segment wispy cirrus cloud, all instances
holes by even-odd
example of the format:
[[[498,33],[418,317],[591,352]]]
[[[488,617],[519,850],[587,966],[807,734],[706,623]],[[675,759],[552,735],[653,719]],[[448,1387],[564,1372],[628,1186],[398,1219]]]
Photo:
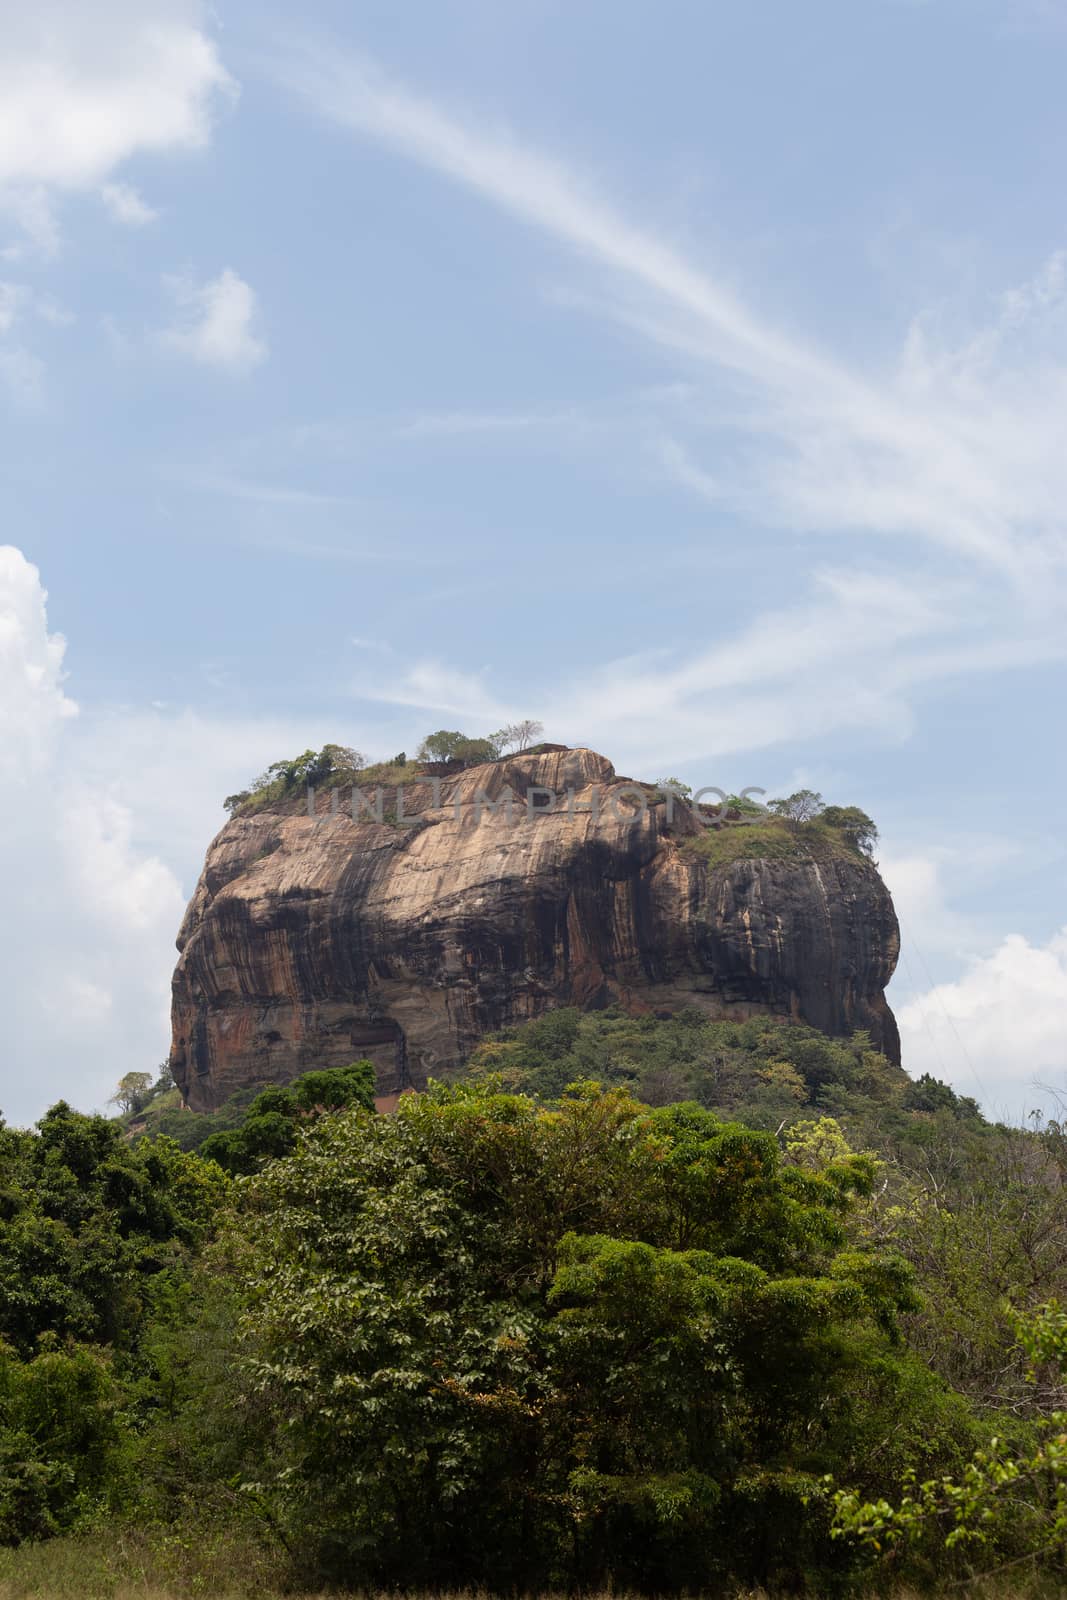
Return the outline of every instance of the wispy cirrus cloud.
[[[758,616],[708,647],[681,657],[671,644],[625,655],[576,672],[573,668],[538,683],[537,712],[556,737],[581,744],[593,739],[626,766],[646,772],[684,761],[768,750],[787,741],[819,738],[842,728],[898,741],[911,731],[910,681],[895,670],[896,659],[938,637],[945,624],[945,591],[881,575],[825,571],[815,577],[813,594],[806,602]],[[426,657],[403,672],[359,679],[360,698],[451,714],[479,726],[515,719],[529,710],[510,703],[507,690],[490,678]],[[955,667],[947,657],[938,669],[949,676]],[[956,605],[967,606],[969,592],[960,590]]]
[[[298,485],[285,485],[262,479],[194,469],[190,470],[171,469],[165,475],[181,486],[200,493],[269,506],[312,508],[341,506],[355,503],[352,496],[332,494],[308,489]]]
[[[374,62],[306,44],[288,50],[274,71],[321,115],[438,172],[608,272],[610,284],[599,309],[628,321],[647,338],[669,346],[696,368],[715,369],[742,385],[748,430],[760,451],[761,506],[766,519],[806,527],[914,538],[949,554],[999,569],[1019,583],[1067,563],[1067,471],[1058,422],[1067,389],[1067,344],[1060,342],[1060,360],[1039,366],[1010,348],[1021,322],[1059,310],[1062,283],[1045,267],[1033,283],[1005,296],[1000,326],[955,346],[939,341],[930,320],[916,319],[896,367],[876,375],[855,368],[751,310],[719,275],[694,262],[647,226],[632,221],[567,167],[518,141],[506,130],[477,126],[388,78]],[[743,472],[731,488],[752,503],[753,481]]]
[[[373,61],[299,42],[271,70],[316,113],[459,184],[546,239],[565,246],[598,277],[577,302],[585,311],[623,321],[652,347],[669,349],[685,368],[686,397],[649,395],[645,425],[650,458],[667,482],[753,524],[800,534],[833,534],[847,543],[848,571],[820,562],[792,603],[734,629],[729,640],[678,665],[670,650],[643,662],[638,681],[624,680],[625,661],[545,689],[555,728],[596,727],[624,748],[663,755],[745,749],[856,726],[901,738],[912,725],[914,692],[931,681],[1063,658],[1067,531],[1067,459],[1060,426],[1067,398],[1067,324],[1062,257],[1054,254],[1027,284],[1007,290],[982,327],[955,331],[944,318],[917,312],[894,359],[877,368],[844,360],[747,305],[725,278],[621,210],[570,167],[501,130],[457,115],[390,78]],[[457,708],[455,669],[429,665],[387,696]],[[715,455],[726,421],[731,448]],[[471,691],[471,714],[486,696]]]
[[[550,412],[486,411],[456,410],[418,414],[395,425],[393,436],[400,439],[452,438],[470,436],[480,439],[494,435],[530,434],[561,429],[571,430],[585,425],[586,420],[578,410],[571,409]]]

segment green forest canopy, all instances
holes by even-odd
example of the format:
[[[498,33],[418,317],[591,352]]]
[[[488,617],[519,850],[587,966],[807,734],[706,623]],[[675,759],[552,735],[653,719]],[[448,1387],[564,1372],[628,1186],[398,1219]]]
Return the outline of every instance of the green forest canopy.
[[[912,1082],[859,1036],[837,1041],[790,1022],[713,1023],[696,1013],[643,1019],[561,1010],[480,1046],[465,1074],[376,1117],[369,1064],[311,1073],[207,1119],[199,1154],[159,1132],[174,1092],[163,1077],[143,1105],[112,1121],[57,1106],[31,1132],[0,1128],[0,1539],[21,1562],[67,1538],[85,1553],[98,1529],[117,1584],[124,1550],[164,1563],[180,1552],[193,1589],[226,1550],[226,1585],[456,1586],[714,1591],[729,1582],[816,1593],[866,1582],[884,1560],[921,1590],[1026,1556],[1051,1583],[1062,1569],[1057,1500],[1067,1489],[1061,1368],[1067,1349],[1067,1139],[1056,1124],[1030,1132],[985,1123],[974,1104],[931,1079]]]

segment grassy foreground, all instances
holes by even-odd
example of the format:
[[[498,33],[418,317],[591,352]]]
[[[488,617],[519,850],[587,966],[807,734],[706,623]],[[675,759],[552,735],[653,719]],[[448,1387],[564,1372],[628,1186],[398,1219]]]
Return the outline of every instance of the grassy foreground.
[[[147,1600],[181,1600],[193,1596],[210,1596],[214,1600],[243,1600],[250,1595],[269,1596],[286,1592],[279,1582],[279,1558],[256,1541],[192,1523],[184,1531],[111,1529],[98,1533],[67,1536],[0,1550],[0,1600]]]
[[[191,1600],[197,1596],[215,1600],[272,1600],[328,1600],[323,1590],[312,1593],[286,1582],[284,1558],[251,1539],[193,1524],[183,1532],[119,1530],[59,1538],[0,1551],[0,1600]],[[931,1596],[966,1596],[968,1600],[1053,1600],[1065,1592],[1060,1582],[1035,1579],[1025,1568],[1016,1567],[991,1578],[921,1590],[908,1586],[856,1592],[853,1600],[931,1600]],[[411,1595],[409,1600],[495,1600],[487,1591],[426,1591]],[[780,1600],[762,1590],[736,1589],[707,1596],[707,1600]],[[360,1600],[395,1600],[397,1591],[363,1592]],[[584,1596],[584,1600],[628,1600],[620,1590],[609,1594]],[[540,1600],[563,1600],[546,1594]],[[846,1600],[838,1590],[835,1600]]]

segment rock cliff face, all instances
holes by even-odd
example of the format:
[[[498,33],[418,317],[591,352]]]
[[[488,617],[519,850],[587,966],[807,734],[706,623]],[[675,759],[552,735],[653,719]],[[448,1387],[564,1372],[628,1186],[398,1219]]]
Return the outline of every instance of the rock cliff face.
[[[600,754],[577,749],[514,757],[404,791],[403,805],[414,826],[397,825],[395,789],[385,793],[383,819],[350,816],[351,796],[319,793],[314,817],[303,800],[232,819],[215,838],[181,930],[173,991],[172,1071],[190,1106],[210,1110],[239,1087],[369,1056],[377,1066],[381,1094],[424,1082],[427,1076],[457,1064],[483,1034],[563,1004],[665,1011],[694,1004],[714,1016],[789,1015],[838,1036],[863,1027],[894,1061],[900,1059],[897,1030],[883,992],[896,963],[899,931],[889,895],[873,865],[843,849],[825,858],[745,859],[710,867],[696,844],[703,830],[687,808],[649,794],[644,805]],[[539,788],[571,799],[547,809]],[[509,788],[516,798],[509,817],[504,802]]]

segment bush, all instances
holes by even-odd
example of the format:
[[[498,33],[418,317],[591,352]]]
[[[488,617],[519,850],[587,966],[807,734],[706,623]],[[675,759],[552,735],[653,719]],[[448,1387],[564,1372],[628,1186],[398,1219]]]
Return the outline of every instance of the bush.
[[[904,1405],[916,1419],[900,1459],[927,1464],[957,1459],[957,1434],[938,1417],[939,1390],[895,1344],[897,1316],[916,1304],[907,1267],[896,1257],[846,1245],[849,1195],[870,1190],[871,1166],[850,1154],[816,1174],[782,1165],[775,1140],[685,1104],[653,1113],[621,1092],[578,1087],[551,1110],[486,1083],[412,1096],[388,1119],[344,1113],[318,1121],[290,1159],[269,1165],[246,1191],[230,1262],[246,1307],[242,1325],[252,1385],[249,1401],[274,1419],[256,1482],[312,1570],[359,1584],[515,1587],[621,1585],[656,1591],[716,1587],[728,1577],[796,1584],[809,1563],[826,1575],[849,1569],[849,1551],[832,1543],[819,1474],[870,1453],[870,1441],[899,1428]]]
[[[127,1451],[117,1417],[119,1391],[104,1355],[88,1349],[48,1350],[22,1362],[10,1347],[0,1344],[0,1545],[50,1537],[100,1509],[120,1494]]]
[[[247,809],[252,810],[285,798],[309,786],[317,786],[330,780],[341,781],[354,777],[366,768],[367,759],[360,751],[334,743],[328,743],[318,752],[308,749],[297,757],[273,763],[247,788],[227,797],[223,804],[231,817]]]
[[[853,806],[843,807],[834,805],[825,807],[821,814],[821,820],[824,824],[841,832],[852,846],[868,856],[872,855],[878,839],[878,829],[870,817],[858,807]]]
[[[368,1060],[360,1060],[347,1067],[314,1071],[304,1074],[287,1087],[273,1086],[261,1091],[251,1103],[245,1120],[235,1129],[211,1133],[200,1146],[200,1154],[231,1174],[248,1174],[258,1169],[265,1161],[285,1156],[295,1148],[300,1126],[322,1112],[357,1106],[369,1111],[374,1109],[374,1068]]]
[[[135,1347],[146,1313],[148,1284],[155,1274],[175,1268],[206,1235],[222,1202],[227,1182],[216,1167],[197,1161],[166,1139],[129,1145],[119,1124],[99,1116],[83,1116],[62,1102],[52,1108],[31,1133],[0,1129],[0,1186],[3,1221],[0,1227],[0,1336],[22,1356],[31,1358],[41,1335],[127,1348]]]

